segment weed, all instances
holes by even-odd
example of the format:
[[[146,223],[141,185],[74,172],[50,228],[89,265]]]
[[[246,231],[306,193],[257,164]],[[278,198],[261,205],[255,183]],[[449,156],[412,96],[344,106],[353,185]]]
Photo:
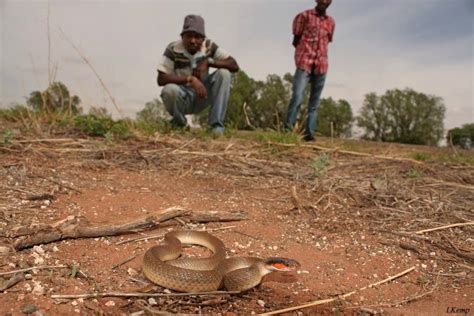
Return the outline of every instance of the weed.
[[[322,154],[322,155],[318,157],[313,159],[310,165],[314,172],[317,177],[320,177],[326,174],[328,165],[329,165],[330,161],[330,156],[326,154]]]
[[[419,180],[425,177],[425,173],[421,170],[415,168],[411,168],[408,172],[407,174],[408,178],[415,179],[415,180]]]
[[[269,132],[261,131],[256,131],[255,133],[255,137],[257,141],[264,142],[271,142],[289,144],[296,144],[300,142],[300,138],[297,134],[291,133],[284,133],[273,131]]]
[[[7,145],[11,143],[11,139],[13,136],[13,131],[11,129],[7,129],[1,133],[0,136],[0,144]]]
[[[417,160],[418,161],[426,161],[430,159],[431,158],[431,154],[430,153],[422,152],[416,152],[411,155],[413,159]]]

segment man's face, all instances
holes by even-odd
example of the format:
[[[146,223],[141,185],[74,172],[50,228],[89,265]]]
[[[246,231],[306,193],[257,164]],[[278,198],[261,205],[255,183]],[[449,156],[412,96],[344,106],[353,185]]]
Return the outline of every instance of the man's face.
[[[204,38],[201,34],[194,32],[187,32],[182,34],[182,39],[184,47],[189,53],[193,55],[200,50],[201,47],[204,40]]]
[[[317,10],[321,12],[325,12],[328,7],[329,7],[332,2],[332,0],[316,0],[317,6]]]

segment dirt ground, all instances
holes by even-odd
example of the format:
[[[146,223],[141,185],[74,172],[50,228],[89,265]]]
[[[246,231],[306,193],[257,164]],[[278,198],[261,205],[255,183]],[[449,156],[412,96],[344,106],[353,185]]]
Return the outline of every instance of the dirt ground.
[[[325,299],[335,299],[328,303],[287,312],[286,315],[372,315],[474,315],[474,295],[474,226],[465,223],[474,221],[474,168],[470,166],[378,158],[318,148],[327,145],[324,140],[304,146],[268,144],[236,139],[208,139],[179,136],[161,136],[151,141],[110,144],[90,139],[15,140],[0,148],[0,309],[1,315],[20,315],[30,313],[37,315],[161,315],[166,313],[231,315],[238,314],[266,313]],[[161,238],[150,238],[175,229],[207,230],[224,241],[230,256],[282,256],[300,261],[301,267],[291,274],[271,274],[256,288],[241,294],[218,294],[203,296],[173,296],[171,292],[156,285],[152,293],[169,294],[161,297],[127,297],[55,298],[51,296],[117,292],[122,293],[142,292],[148,283],[140,271],[143,254],[148,248],[161,242]],[[19,249],[18,242],[29,236],[34,239],[47,226],[72,216],[89,220],[90,226],[128,223],[161,213],[171,208],[190,212],[149,229],[113,236],[89,238],[70,238]],[[407,152],[436,150],[423,147],[373,144],[372,152],[389,157],[407,158]],[[243,220],[198,222],[192,220],[191,214],[210,215],[240,214]],[[409,272],[392,281],[361,289],[412,268]],[[414,232],[457,223],[461,225],[418,234]],[[186,249],[187,254],[206,253],[201,248]],[[16,277],[17,284],[5,288],[6,282]],[[150,236],[148,240],[130,240]],[[24,272],[10,273],[22,269],[30,269]],[[34,266],[49,267],[31,270]],[[343,298],[344,293],[356,292]]]

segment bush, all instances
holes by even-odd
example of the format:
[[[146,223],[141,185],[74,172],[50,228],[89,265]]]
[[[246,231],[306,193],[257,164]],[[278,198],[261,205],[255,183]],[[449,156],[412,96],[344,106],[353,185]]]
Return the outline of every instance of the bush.
[[[75,118],[75,126],[82,132],[89,136],[98,137],[112,137],[120,139],[128,139],[132,137],[132,134],[130,130],[129,126],[126,121],[120,120],[116,122],[109,117],[98,117],[92,114],[87,115],[82,115]]]

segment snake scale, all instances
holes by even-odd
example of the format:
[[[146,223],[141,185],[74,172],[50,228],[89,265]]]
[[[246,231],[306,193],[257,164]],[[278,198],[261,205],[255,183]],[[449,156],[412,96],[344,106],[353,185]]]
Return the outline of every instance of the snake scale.
[[[299,266],[298,262],[292,259],[277,257],[262,259],[254,257],[238,257],[226,258],[225,246],[221,240],[207,232],[197,231],[172,231],[165,235],[163,244],[152,247],[145,252],[142,268],[144,274],[150,281],[163,287],[182,292],[205,292],[217,290],[224,287],[230,291],[244,291],[252,288],[259,284],[265,275],[275,271],[285,272]],[[192,244],[204,246],[212,251],[212,255],[205,258],[197,258],[191,257],[180,258],[182,244]]]

